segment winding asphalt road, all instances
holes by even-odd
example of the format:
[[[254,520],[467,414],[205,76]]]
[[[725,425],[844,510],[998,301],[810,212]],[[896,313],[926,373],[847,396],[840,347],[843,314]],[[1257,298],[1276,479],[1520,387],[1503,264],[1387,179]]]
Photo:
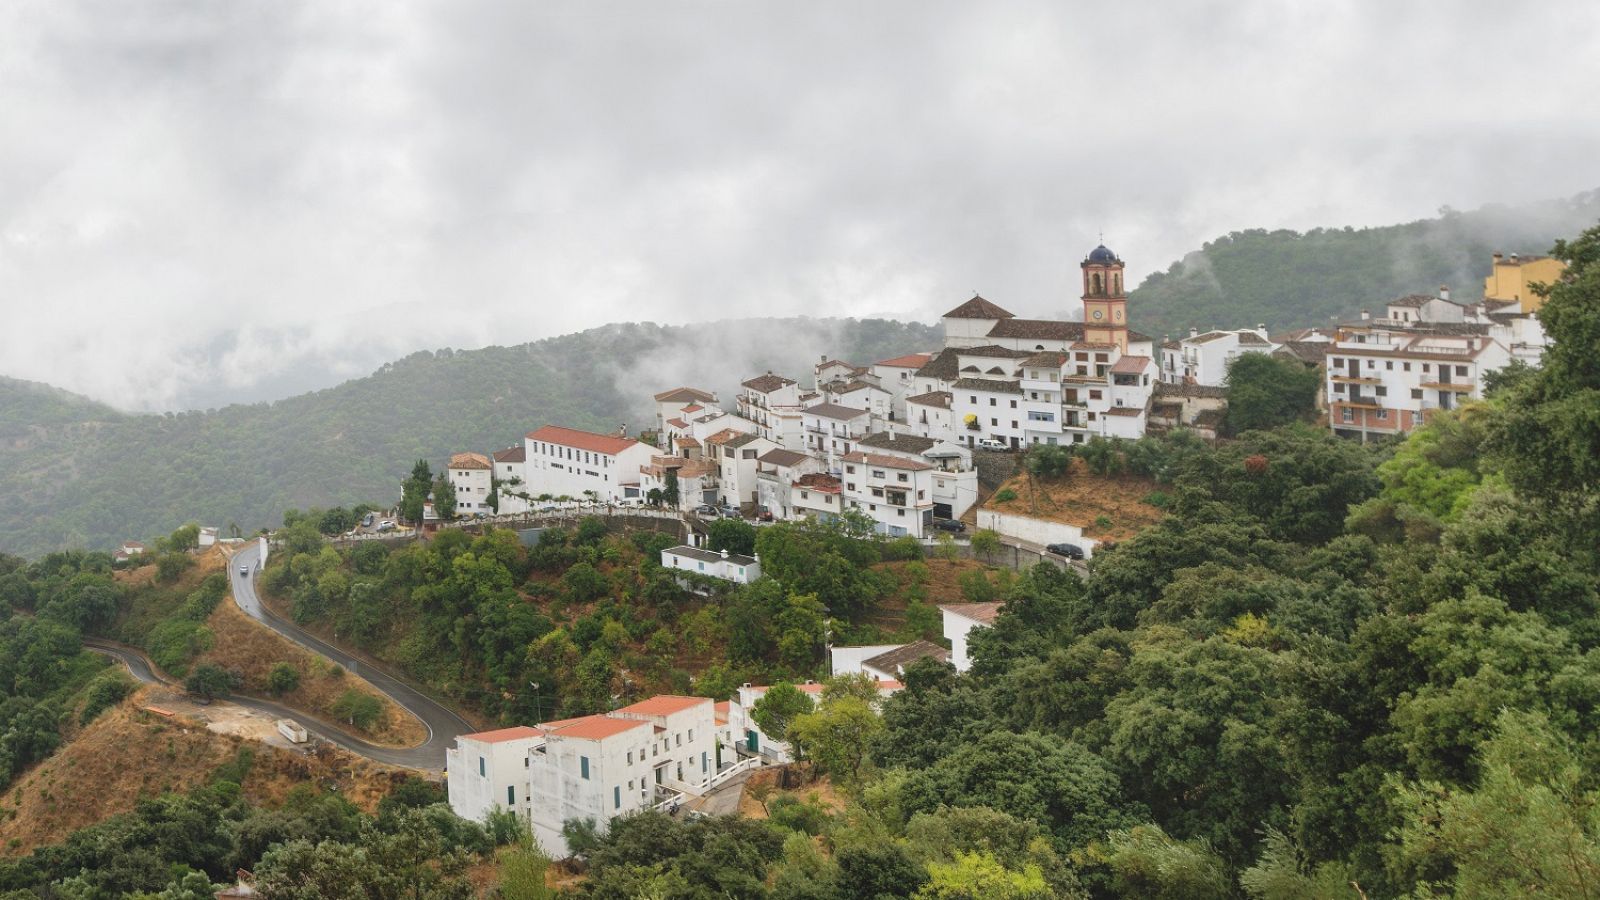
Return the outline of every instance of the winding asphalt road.
[[[242,611],[291,641],[338,664],[363,678],[423,723],[428,732],[428,739],[418,747],[402,749],[378,747],[337,731],[331,734],[318,733],[332,742],[379,762],[440,771],[445,767],[446,750],[458,735],[476,730],[457,713],[416,688],[385,671],[322,640],[276,615],[261,602],[255,590],[254,581],[260,559],[259,543],[249,543],[232,557],[229,567],[232,595]],[[316,723],[301,713],[285,711],[284,715],[294,718],[311,730]],[[277,705],[249,698],[233,698],[242,705],[261,704],[263,708]],[[243,566],[250,574],[240,574]]]
[[[237,695],[230,695],[222,699],[229,703],[277,718],[293,719],[319,738],[362,756],[384,763],[419,768],[431,768],[410,760],[416,751],[386,747],[371,744],[351,735],[331,724],[311,717],[305,713],[267,700]],[[182,690],[181,686],[157,673],[149,659],[137,649],[114,643],[90,638],[84,638],[85,649],[119,660],[135,679],[143,683],[164,685]]]

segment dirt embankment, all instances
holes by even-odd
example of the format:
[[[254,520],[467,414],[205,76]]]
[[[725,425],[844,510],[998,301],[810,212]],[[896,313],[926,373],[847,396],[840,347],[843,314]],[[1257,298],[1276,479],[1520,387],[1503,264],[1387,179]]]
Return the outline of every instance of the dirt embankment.
[[[134,808],[138,800],[169,792],[183,792],[208,781],[217,767],[235,760],[242,746],[254,751],[254,760],[242,784],[244,795],[253,802],[270,807],[280,804],[295,787],[308,784],[322,790],[336,790],[369,813],[396,782],[412,774],[409,770],[385,767],[329,746],[309,751],[283,749],[206,729],[206,725],[181,713],[170,718],[143,711],[142,706],[160,701],[166,709],[183,708],[158,687],[144,687],[118,706],[107,710],[55,754],[19,779],[0,799],[0,856],[23,856],[36,847],[59,842],[75,830]]]
[[[1165,515],[1161,509],[1145,501],[1162,488],[1152,479],[1134,476],[1098,476],[1090,473],[1082,459],[1074,458],[1069,475],[1052,480],[1030,478],[1024,473],[1010,479],[983,504],[987,509],[1057,521],[1081,527],[1087,536],[1101,540],[1121,541],[1132,537],[1144,528],[1159,521]],[[1016,498],[1003,502],[996,501],[1009,489]]]
[[[424,725],[361,678],[296,645],[242,613],[229,598],[219,605],[206,622],[214,637],[213,648],[200,656],[197,663],[211,663],[239,673],[244,679],[243,692],[271,699],[295,709],[308,711],[316,717],[331,722],[341,721],[334,707],[347,690],[375,697],[383,709],[369,731],[350,730],[367,740],[395,747],[413,747],[428,739]],[[271,694],[268,685],[269,674],[280,662],[286,664],[299,675],[299,687],[280,696]]]

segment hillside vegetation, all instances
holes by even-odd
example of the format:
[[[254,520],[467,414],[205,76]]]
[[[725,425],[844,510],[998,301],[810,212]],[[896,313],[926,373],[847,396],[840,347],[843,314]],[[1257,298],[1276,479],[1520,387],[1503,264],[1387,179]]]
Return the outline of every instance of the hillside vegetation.
[[[277,523],[283,509],[395,500],[400,479],[418,457],[441,461],[454,451],[503,448],[546,421],[608,431],[627,423],[632,432],[649,423],[651,393],[688,382],[721,391],[729,406],[738,380],[770,367],[803,379],[820,353],[869,362],[937,344],[938,330],[915,323],[792,319],[735,321],[687,328],[640,324],[616,325],[518,346],[417,353],[344,385],[272,403],[169,415],[123,415],[74,395],[15,380],[0,381],[0,516],[0,550],[29,556],[67,547],[106,548],[128,538],[145,539],[192,520],[250,531]]]
[[[1468,212],[1445,211],[1440,217],[1378,228],[1317,229],[1307,232],[1255,229],[1222,236],[1145,280],[1129,297],[1134,326],[1154,336],[1187,334],[1188,329],[1235,328],[1264,324],[1273,330],[1329,324],[1330,320],[1354,318],[1362,308],[1375,309],[1391,298],[1450,286],[1459,300],[1479,298],[1494,253],[1546,254],[1557,237],[1573,234],[1600,219],[1600,189],[1563,200],[1517,206],[1490,206]]]

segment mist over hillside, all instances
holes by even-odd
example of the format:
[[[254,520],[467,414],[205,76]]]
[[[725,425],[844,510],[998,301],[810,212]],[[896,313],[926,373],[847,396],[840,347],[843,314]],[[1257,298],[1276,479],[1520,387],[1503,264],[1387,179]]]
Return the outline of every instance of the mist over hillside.
[[[126,415],[67,392],[10,379],[0,381],[0,522],[0,551],[31,555],[71,546],[106,548],[124,539],[151,537],[190,521],[249,531],[278,524],[285,508],[393,501],[401,477],[419,457],[438,465],[453,451],[502,449],[544,422],[608,431],[625,424],[632,432],[649,423],[651,394],[685,383],[718,391],[730,409],[737,382],[770,368],[806,380],[813,362],[823,354],[865,363],[937,345],[936,327],[879,320],[819,320],[795,318],[738,320],[681,327],[623,323],[517,346],[414,353],[358,380],[277,402],[165,415]]]
[[[1234,328],[1265,324],[1271,329],[1315,326],[1353,317],[1362,309],[1380,307],[1387,299],[1449,285],[1457,299],[1479,298],[1494,252],[1546,255],[1557,238],[1571,237],[1600,220],[1600,189],[1570,198],[1512,206],[1494,205],[1467,212],[1445,211],[1440,217],[1391,226],[1357,229],[1318,229],[1307,232],[1254,230],[1236,232],[1209,242],[1162,272],[1149,276],[1130,295],[1130,316],[1135,327],[1158,338],[1186,333],[1189,329]]]

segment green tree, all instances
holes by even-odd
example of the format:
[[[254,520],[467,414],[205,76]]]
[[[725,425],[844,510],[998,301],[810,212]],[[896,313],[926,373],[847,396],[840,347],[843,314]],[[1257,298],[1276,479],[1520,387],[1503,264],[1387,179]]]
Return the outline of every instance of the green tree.
[[[455,517],[457,506],[457,499],[454,485],[444,473],[435,478],[432,484],[432,493],[435,510],[441,519],[451,519]]]
[[[191,523],[174,530],[166,541],[168,549],[175,552],[182,552],[197,549],[200,529],[197,524]]]
[[[399,512],[403,519],[414,524],[422,521],[423,509],[433,482],[433,477],[427,461],[419,458],[414,465],[410,477],[402,484],[402,496]]]
[[[1156,826],[1150,825],[1112,832],[1107,839],[1106,862],[1113,873],[1117,895],[1155,900],[1228,900],[1234,893],[1227,867],[1221,858],[1200,842],[1175,840]]]
[[[882,721],[869,703],[856,696],[844,696],[822,704],[814,711],[804,713],[793,718],[787,730],[788,738],[802,755],[810,759],[821,772],[852,782],[859,778],[883,730]]]
[[[676,508],[680,503],[680,491],[678,475],[675,468],[670,468],[666,472],[662,497],[663,504]]]
[[[743,520],[730,518],[719,518],[710,523],[707,529],[707,548],[715,552],[725,550],[731,553],[749,555],[755,552],[756,538],[756,528]]]
[[[976,554],[982,557],[987,561],[992,561],[994,554],[998,552],[1001,546],[1001,541],[998,533],[989,529],[979,529],[973,533],[970,541],[972,550]]]
[[[229,692],[237,687],[236,680],[229,672],[214,664],[206,663],[195,667],[184,682],[185,690],[208,700],[226,696]]]
[[[1020,871],[1014,871],[999,863],[991,853],[961,853],[950,863],[932,862],[928,864],[929,881],[913,895],[914,900],[1049,900],[1057,896],[1046,882],[1038,866],[1030,863]]]
[[[1227,402],[1225,423],[1228,433],[1236,435],[1248,431],[1272,428],[1292,422],[1309,420],[1315,414],[1315,399],[1323,377],[1322,369],[1308,367],[1299,361],[1262,353],[1243,353],[1228,363],[1226,380]]]
[[[814,704],[810,697],[791,683],[780,682],[771,686],[756,703],[752,709],[752,717],[763,732],[773,739],[787,741],[790,728],[798,717],[813,710]]]
[[[383,711],[382,703],[370,694],[352,688],[344,691],[332,706],[332,713],[363,731],[369,730],[377,722]]]
[[[284,661],[274,665],[268,674],[266,684],[268,691],[275,696],[281,696],[292,692],[300,686],[300,674],[294,667]]]

